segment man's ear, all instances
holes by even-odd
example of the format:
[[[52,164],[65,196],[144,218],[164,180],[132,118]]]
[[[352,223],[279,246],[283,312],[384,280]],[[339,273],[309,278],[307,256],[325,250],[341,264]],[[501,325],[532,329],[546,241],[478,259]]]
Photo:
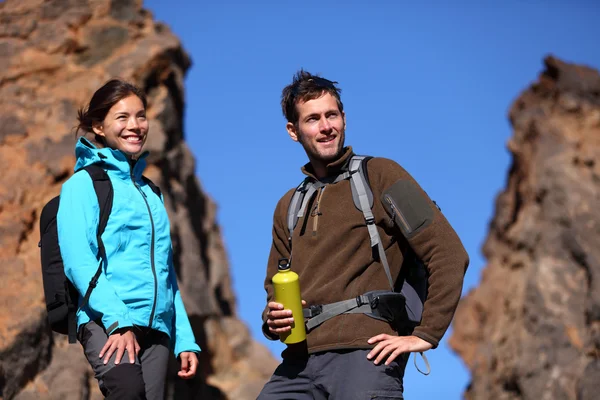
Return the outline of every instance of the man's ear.
[[[344,132],[346,129],[346,117],[345,112],[342,112],[342,114],[344,125]]]
[[[102,124],[99,122],[93,122],[92,124],[92,128],[95,134],[104,137],[105,135]]]
[[[298,133],[295,124],[288,122],[286,125],[286,129],[288,133],[288,134],[292,140],[298,142]]]

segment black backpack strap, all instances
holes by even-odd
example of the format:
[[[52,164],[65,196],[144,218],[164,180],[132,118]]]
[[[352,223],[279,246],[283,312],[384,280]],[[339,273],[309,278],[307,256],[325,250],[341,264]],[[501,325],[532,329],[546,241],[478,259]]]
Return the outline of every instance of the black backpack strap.
[[[112,208],[114,194],[112,184],[108,175],[104,169],[96,165],[92,164],[84,168],[91,177],[98,200],[99,208],[99,222],[97,230],[98,256],[97,256],[99,263],[98,269],[90,282],[81,305],[81,309],[87,304],[92,291],[96,286],[102,270],[102,260],[106,260],[106,251],[101,237],[106,227]]]
[[[76,343],[77,335],[77,326],[76,311],[76,307],[69,307],[67,314],[67,325],[68,343]],[[67,300],[67,305],[76,304],[77,298],[72,299]]]
[[[158,197],[162,199],[162,193],[159,187],[154,184],[150,179],[145,176],[142,175],[142,179],[151,189]]]

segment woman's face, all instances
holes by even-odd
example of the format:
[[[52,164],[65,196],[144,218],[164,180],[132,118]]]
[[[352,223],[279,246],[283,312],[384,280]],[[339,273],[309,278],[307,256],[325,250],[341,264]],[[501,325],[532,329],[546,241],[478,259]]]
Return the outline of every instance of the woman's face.
[[[133,156],[140,154],[147,137],[149,126],[146,116],[146,111],[140,98],[132,94],[122,99],[112,106],[108,112],[103,122],[94,126],[93,129],[96,134],[104,137],[106,146],[116,150],[119,150],[128,155]]]

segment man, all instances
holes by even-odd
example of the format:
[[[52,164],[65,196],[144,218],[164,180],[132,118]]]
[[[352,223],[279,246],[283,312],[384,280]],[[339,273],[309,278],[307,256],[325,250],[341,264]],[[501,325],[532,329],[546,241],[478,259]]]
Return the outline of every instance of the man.
[[[420,325],[410,331],[394,329],[397,325],[360,313],[345,313],[335,316],[308,330],[306,342],[288,346],[282,354],[283,361],[259,395],[259,399],[333,399],[402,398],[404,369],[410,352],[422,352],[436,347],[449,325],[461,295],[464,274],[468,265],[468,256],[458,237],[438,208],[409,174],[395,162],[384,158],[370,158],[366,165],[369,185],[373,193],[372,212],[394,286],[400,287],[404,278],[403,264],[413,253],[426,265],[429,285]],[[305,306],[324,305],[352,299],[374,290],[390,290],[383,260],[374,252],[363,213],[355,206],[350,179],[335,179],[348,170],[353,151],[351,147],[344,147],[346,119],[336,83],[301,70],[283,91],[281,105],[287,121],[286,129],[291,138],[302,145],[310,161],[301,171],[319,186],[308,203],[306,211],[292,231],[288,227],[288,209],[295,189],[290,190],[279,200],[274,214],[273,239],[265,282],[268,304],[263,314],[263,333],[273,341],[290,330],[293,323],[292,313],[273,301],[272,277],[277,271],[278,260],[285,258],[291,260],[291,268],[299,275],[301,291]]]

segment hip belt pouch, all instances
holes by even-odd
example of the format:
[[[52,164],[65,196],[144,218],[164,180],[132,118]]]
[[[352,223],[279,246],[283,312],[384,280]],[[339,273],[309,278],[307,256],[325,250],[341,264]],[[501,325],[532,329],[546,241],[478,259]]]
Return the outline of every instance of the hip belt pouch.
[[[386,291],[384,292],[374,292],[366,294],[371,298],[370,304],[372,312],[370,316],[375,317],[373,318],[384,320],[393,325],[405,319],[406,315],[405,306],[406,300],[403,294],[395,292]]]

